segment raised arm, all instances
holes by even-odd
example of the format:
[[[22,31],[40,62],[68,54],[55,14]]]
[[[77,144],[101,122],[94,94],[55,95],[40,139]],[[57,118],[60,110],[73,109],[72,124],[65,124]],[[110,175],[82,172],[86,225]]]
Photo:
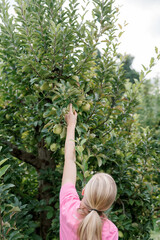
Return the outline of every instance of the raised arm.
[[[63,173],[62,181],[62,185],[66,184],[67,183],[71,183],[75,185],[76,181],[76,165],[75,160],[76,162],[75,149],[75,130],[77,119],[77,115],[76,110],[73,114],[72,105],[71,103],[69,112],[65,117],[65,119],[67,123],[67,132],[65,144],[65,159]]]

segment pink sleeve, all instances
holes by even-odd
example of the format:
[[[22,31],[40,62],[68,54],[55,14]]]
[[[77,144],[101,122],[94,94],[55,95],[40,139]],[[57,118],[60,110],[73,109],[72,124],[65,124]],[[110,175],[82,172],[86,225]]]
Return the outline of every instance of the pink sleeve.
[[[109,240],[118,240],[118,229],[116,229],[113,234],[113,238]]]
[[[116,226],[114,224],[110,230],[109,239],[107,236],[106,240],[109,240],[107,239],[112,240],[118,240],[118,230]]]
[[[118,240],[118,229],[115,224],[108,219],[104,222],[102,233],[102,240]]]
[[[74,185],[71,183],[67,183],[65,184],[61,187],[60,194],[60,208],[71,201],[78,200],[80,201],[79,197]]]

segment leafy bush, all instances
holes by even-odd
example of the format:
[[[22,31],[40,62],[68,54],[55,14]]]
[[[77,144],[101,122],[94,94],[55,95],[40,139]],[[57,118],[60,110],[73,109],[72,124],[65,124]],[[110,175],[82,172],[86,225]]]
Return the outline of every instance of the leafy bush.
[[[12,239],[22,239],[22,236],[19,231],[17,231],[15,220],[15,216],[20,210],[20,208],[14,204],[13,198],[14,198],[13,194],[10,193],[10,188],[14,187],[14,185],[12,184],[4,184],[1,180],[0,185],[0,235],[1,239],[7,240]],[[7,160],[8,159],[4,159],[0,161],[0,166],[2,166],[0,169],[0,180],[2,177],[6,172],[10,165],[6,164],[5,166],[4,164]]]

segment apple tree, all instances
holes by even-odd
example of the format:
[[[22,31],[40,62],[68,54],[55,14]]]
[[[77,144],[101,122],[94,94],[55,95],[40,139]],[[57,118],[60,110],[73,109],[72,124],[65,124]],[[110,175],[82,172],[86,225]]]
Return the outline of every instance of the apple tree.
[[[101,171],[106,171],[112,174],[116,181],[119,189],[117,200],[111,215],[112,220],[116,223],[120,230],[120,237],[126,239],[149,239],[153,211],[152,200],[152,192],[146,182],[146,177],[150,172],[150,157],[154,163],[157,159],[157,152],[151,148],[151,133],[146,130],[140,130],[134,115],[135,107],[138,103],[136,96],[138,89],[139,83],[135,82],[134,84],[127,82],[121,62],[117,60],[117,49],[119,42],[119,38],[122,34],[122,26],[117,24],[117,17],[119,9],[113,4],[113,0],[100,0],[84,1],[80,4],[79,0],[16,0],[14,7],[15,15],[9,15],[9,3],[5,0],[0,0],[0,14],[1,20],[0,29],[0,143],[4,155],[8,157],[11,166],[4,178],[5,183],[11,182],[15,185],[14,192],[19,200],[21,210],[16,219],[18,228],[24,239],[58,239],[58,224],[59,220],[58,201],[64,158],[64,147],[66,128],[64,117],[69,103],[71,102],[78,113],[78,123],[76,129],[76,144],[78,175],[78,190],[82,187],[94,172]],[[86,9],[91,10],[89,16]]]

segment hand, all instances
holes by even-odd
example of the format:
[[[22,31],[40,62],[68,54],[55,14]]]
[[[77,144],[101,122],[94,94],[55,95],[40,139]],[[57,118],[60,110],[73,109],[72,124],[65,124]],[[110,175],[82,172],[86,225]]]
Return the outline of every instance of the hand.
[[[72,105],[73,104],[70,104],[69,109],[69,113],[65,115],[65,119],[67,123],[67,126],[74,126],[75,127],[76,126],[77,118],[77,113],[75,110],[73,114]]]

